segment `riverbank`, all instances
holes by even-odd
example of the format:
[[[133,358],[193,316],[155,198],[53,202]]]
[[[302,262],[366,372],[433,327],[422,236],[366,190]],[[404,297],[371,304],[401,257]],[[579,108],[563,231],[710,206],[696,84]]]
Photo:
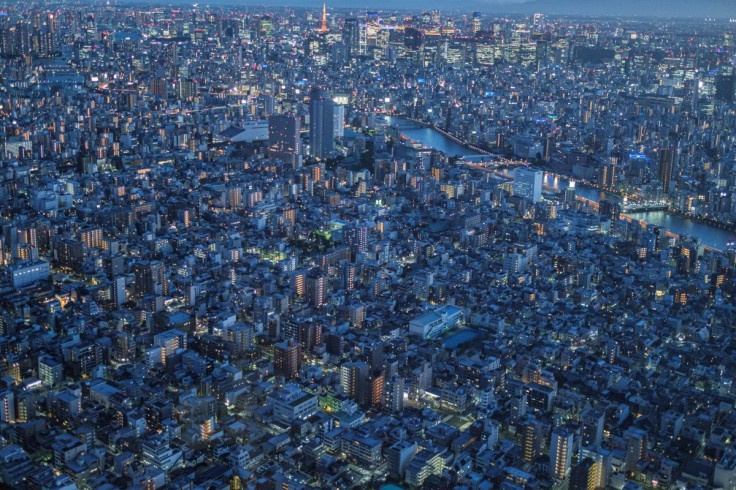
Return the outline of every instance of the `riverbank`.
[[[423,121],[406,116],[396,115],[394,116],[386,116],[388,120],[399,120],[408,121],[419,126],[421,128],[427,129],[436,132],[465,149],[474,152],[473,154],[492,155],[490,151],[476,146],[462,140],[456,136],[432,124],[427,123]],[[440,149],[434,148],[438,151],[443,151]],[[456,156],[452,154],[447,154],[451,156]]]
[[[651,225],[663,227],[676,235],[686,235],[700,238],[706,246],[719,250],[728,250],[736,240],[736,227],[711,219],[669,208],[665,211],[629,213],[631,217],[639,221],[644,221]],[[467,156],[481,149],[463,143],[459,138],[422,121],[400,116],[386,116],[390,124],[402,121],[416,127],[396,128],[402,133],[410,133],[410,137],[425,146],[452,156],[457,155]],[[583,181],[551,171],[545,171],[548,175],[552,175],[555,179],[576,182],[578,194],[591,200],[598,202],[603,199],[612,199],[621,202],[625,198],[630,201],[643,201],[642,197],[614,192],[590,182]]]
[[[625,194],[609,188],[603,187],[595,183],[575,178],[564,174],[560,174],[544,167],[542,167],[547,174],[597,190],[603,193],[632,201],[644,202],[644,199],[637,195],[633,194]],[[669,205],[665,207],[668,213],[675,214],[687,219],[691,220],[730,232],[736,233],[736,224],[728,224],[717,220],[686,212]]]
[[[628,212],[627,216],[637,221],[661,227],[679,236],[685,235],[698,238],[711,249],[724,251],[733,247],[732,243],[736,242],[736,233],[721,222],[716,227],[707,220],[693,218],[682,213],[672,212],[668,206],[665,210],[652,210]],[[621,203],[625,200],[622,195],[581,183],[576,183],[576,195],[596,203],[606,199]],[[548,186],[558,189],[566,187],[560,184],[568,179],[560,174],[546,173],[545,182]]]

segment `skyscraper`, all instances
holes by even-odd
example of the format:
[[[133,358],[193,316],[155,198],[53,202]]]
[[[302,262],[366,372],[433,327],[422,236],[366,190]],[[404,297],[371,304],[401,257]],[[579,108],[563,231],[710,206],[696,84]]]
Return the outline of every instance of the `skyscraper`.
[[[535,203],[540,201],[542,195],[543,171],[528,169],[519,167],[514,171],[513,194],[520,197],[527,199]]]
[[[354,56],[359,53],[360,35],[360,28],[358,20],[355,18],[347,18],[344,22],[342,36],[343,34],[343,41],[350,49],[351,55]]]
[[[300,131],[300,119],[290,114],[278,114],[269,116],[269,153],[272,158],[276,158],[292,164],[295,168],[299,166],[299,161],[301,154]]]
[[[334,137],[339,138],[344,137],[345,106],[338,104],[333,104],[333,131]]]
[[[472,17],[472,30],[473,34],[477,34],[481,29],[482,16],[480,12],[473,12]]]
[[[566,427],[559,427],[553,431],[551,438],[550,457],[550,469],[551,477],[556,480],[565,480],[571,467],[573,448],[573,432]]]
[[[310,154],[315,157],[320,158],[327,158],[334,150],[334,104],[325,90],[318,88],[314,88],[311,93],[310,110]]]
[[[732,103],[736,98],[736,76],[732,71],[731,66],[721,68],[719,73],[716,77],[715,82],[715,97],[719,100],[729,103]]]
[[[670,190],[671,180],[674,174],[674,149],[670,147],[668,148],[663,148],[660,152],[659,158],[658,173],[659,180],[662,184],[662,193],[667,194]]]

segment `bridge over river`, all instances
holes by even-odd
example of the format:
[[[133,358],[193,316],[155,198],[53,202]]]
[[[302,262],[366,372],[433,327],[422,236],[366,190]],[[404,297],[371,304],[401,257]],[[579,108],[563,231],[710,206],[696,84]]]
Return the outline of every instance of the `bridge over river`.
[[[513,178],[512,172],[504,170],[523,165],[530,165],[524,160],[505,160],[466,144],[453,136],[418,122],[396,117],[387,117],[387,123],[406,137],[423,145],[451,156],[461,156],[464,164],[471,168],[491,172],[499,177],[509,179]],[[632,207],[625,209],[625,214],[633,220],[663,227],[674,234],[700,238],[705,245],[718,250],[725,250],[736,245],[736,232],[727,229],[726,225],[704,222],[694,217],[685,216],[681,213],[673,213],[666,205],[645,203],[639,196],[625,196]],[[580,181],[576,182],[576,195],[597,203],[604,199],[624,203],[624,197],[597,188],[593,185]],[[574,179],[549,173],[545,175],[544,190],[555,192],[567,186],[569,181]]]

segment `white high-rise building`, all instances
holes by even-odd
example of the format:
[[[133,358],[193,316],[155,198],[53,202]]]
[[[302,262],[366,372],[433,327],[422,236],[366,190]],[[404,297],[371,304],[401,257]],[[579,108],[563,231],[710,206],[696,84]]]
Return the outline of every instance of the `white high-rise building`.
[[[345,105],[335,104],[333,107],[333,123],[334,137],[344,137],[345,115]]]
[[[550,467],[551,477],[556,480],[564,480],[567,476],[571,468],[573,449],[573,433],[565,427],[560,427],[552,431],[550,453]]]
[[[542,196],[542,189],[544,174],[541,170],[534,170],[520,167],[514,170],[513,194],[536,203],[540,201]]]

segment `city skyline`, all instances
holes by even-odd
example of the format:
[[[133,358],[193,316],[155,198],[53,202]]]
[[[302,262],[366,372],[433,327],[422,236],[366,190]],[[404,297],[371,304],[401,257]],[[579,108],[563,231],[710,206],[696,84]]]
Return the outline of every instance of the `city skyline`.
[[[467,0],[454,3],[449,9],[447,2],[431,0],[427,1],[407,0],[398,3],[380,0],[366,4],[363,0],[340,0],[328,2],[321,2],[314,0],[264,0],[246,0],[242,3],[237,3],[230,0],[217,0],[210,3],[214,5],[292,7],[321,9],[324,3],[328,9],[352,9],[398,11],[417,11],[432,9],[450,12],[466,12],[477,11],[489,14],[500,14],[527,15],[539,12],[550,15],[569,16],[590,16],[644,18],[679,18],[689,20],[699,20],[710,18],[725,20],[731,18],[736,19],[736,5],[729,0],[705,0],[698,3],[698,9],[694,11],[690,0],[648,0],[642,1],[630,0],[614,1],[580,0]]]
[[[735,490],[736,471],[736,24],[722,20],[583,16],[589,2],[553,2],[548,8],[575,8],[576,15],[560,17],[539,10],[540,3],[513,5],[525,14],[494,14],[484,10],[446,11],[424,3],[418,11],[343,8],[322,4],[305,8],[46,3],[14,4],[0,14],[0,487],[36,490],[198,489],[555,490]],[[618,13],[637,6],[621,2]]]

